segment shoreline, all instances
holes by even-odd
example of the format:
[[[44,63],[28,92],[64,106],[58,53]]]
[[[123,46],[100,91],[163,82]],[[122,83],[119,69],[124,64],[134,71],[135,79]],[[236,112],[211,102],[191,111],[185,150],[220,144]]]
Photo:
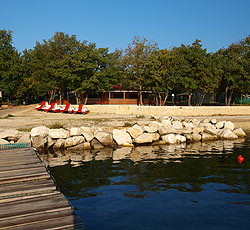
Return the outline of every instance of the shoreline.
[[[111,128],[125,127],[126,125],[138,123],[138,124],[142,125],[152,121],[151,117],[155,114],[147,115],[143,114],[126,114],[108,113],[107,108],[109,107],[111,108],[115,106],[98,106],[103,109],[96,113],[92,106],[85,106],[90,109],[90,113],[85,115],[70,114],[52,113],[48,113],[40,111],[35,111],[35,104],[33,105],[26,105],[9,107],[5,109],[0,109],[0,131],[11,129],[17,129],[26,130],[30,129],[34,127],[43,125],[48,126],[55,124],[60,124],[66,128],[74,127],[87,126],[94,128],[102,127],[108,130]],[[172,116],[178,118],[183,117],[188,118],[194,118],[200,120],[208,118],[215,118],[219,121],[225,120],[233,122],[237,128],[241,127],[243,130],[250,131],[250,114],[238,115],[216,115],[212,116],[204,115],[195,116],[188,114],[179,113],[177,116]],[[138,107],[140,112],[143,108],[147,109],[149,107]],[[157,107],[150,107],[151,111],[153,109],[155,110],[160,108]],[[13,115],[13,117],[3,118],[9,114]],[[164,107],[165,110],[170,110],[172,107]],[[163,116],[171,116],[170,114],[166,114]],[[236,109],[242,106],[235,106]],[[204,107],[199,107],[200,111]],[[189,106],[185,109],[191,109]]]

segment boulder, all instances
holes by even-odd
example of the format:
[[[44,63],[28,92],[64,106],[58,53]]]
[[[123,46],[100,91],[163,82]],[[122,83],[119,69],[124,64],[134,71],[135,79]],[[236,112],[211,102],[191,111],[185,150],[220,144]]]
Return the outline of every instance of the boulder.
[[[204,132],[205,132],[212,135],[217,135],[218,133],[218,129],[213,125],[208,126],[204,127]]]
[[[9,141],[16,141],[20,138],[19,131],[14,129],[10,129],[6,130],[0,133],[0,139],[5,139]]]
[[[50,129],[45,126],[40,126],[38,127],[32,128],[31,131],[31,137],[41,136],[44,137],[48,136],[49,130]]]
[[[92,149],[91,148],[91,146],[90,142],[85,142],[80,145],[83,145],[83,149],[88,150]]]
[[[165,119],[161,121],[161,123],[163,126],[167,126],[172,125],[172,124],[171,120],[167,119]]]
[[[53,139],[50,137],[48,137],[47,143],[47,147],[48,149],[56,143],[57,139]]]
[[[92,148],[95,149],[101,149],[105,147],[98,141],[98,140],[94,138],[94,140],[93,138],[91,142],[90,143]]]
[[[234,124],[230,121],[226,121],[224,124],[224,129],[228,129],[232,131],[234,130]]]
[[[158,130],[158,126],[154,124],[151,123],[147,126],[142,127],[145,129],[143,130],[149,133],[156,133]]]
[[[173,134],[169,134],[161,136],[162,140],[164,140],[166,144],[176,144],[177,143],[176,136]]]
[[[202,136],[202,141],[204,141],[217,140],[218,138],[218,136],[216,135],[211,134],[213,133],[208,133],[204,132],[203,134],[202,132],[201,138]]]
[[[185,134],[186,140],[190,142],[197,142],[201,140],[201,135],[198,133],[194,133],[190,134]]]
[[[58,129],[49,129],[49,136],[53,139],[65,139],[69,137],[69,131],[66,130],[62,128]]]
[[[31,143],[30,134],[28,133],[24,133],[21,137],[17,142],[18,143],[29,143],[30,144]]]
[[[204,128],[202,127],[195,127],[192,131],[192,133],[196,133],[199,134],[203,132],[204,130]]]
[[[235,135],[236,134],[238,137],[245,137],[246,135],[246,133],[241,129],[243,128],[239,128],[237,129],[236,129],[233,131]]]
[[[60,149],[64,147],[65,139],[57,139],[56,142],[53,147],[54,150]]]
[[[149,133],[153,136],[152,137],[153,142],[158,141],[159,141],[160,137],[160,134],[158,133]]]
[[[186,137],[179,134],[177,134],[176,137],[176,142],[179,143],[185,143],[186,141]]]
[[[83,136],[75,136],[68,138],[65,140],[64,147],[66,148],[78,145],[84,142],[84,140],[85,140]]]
[[[85,127],[83,126],[79,128],[82,130],[82,133],[81,133],[85,138],[87,142],[90,142],[94,137],[94,136],[90,128],[89,127]]]
[[[132,144],[132,140],[130,135],[127,131],[123,130],[115,129],[113,131],[113,138],[118,145],[125,145]]]
[[[215,125],[217,122],[218,121],[214,118],[213,117],[210,121],[211,124]]]
[[[153,138],[152,133],[142,133],[141,135],[137,136],[134,140],[134,142],[138,144],[151,143],[153,142]]]
[[[7,140],[3,139],[0,139],[0,144],[10,144]]]
[[[32,136],[31,139],[32,146],[37,149],[45,149],[47,144],[48,137],[38,136]]]
[[[224,128],[224,125],[226,121],[219,121],[219,122],[215,124],[215,125],[217,129],[221,129]]]
[[[80,136],[82,133],[82,129],[77,127],[74,127],[70,129],[70,136]]]
[[[223,139],[237,139],[238,137],[234,132],[229,129],[225,129],[223,130],[219,133],[219,137]]]
[[[137,124],[127,130],[128,132],[131,136],[131,137],[135,139],[137,137],[143,133],[143,129],[138,125]]]
[[[167,125],[169,126],[163,126],[159,127],[159,133],[161,136],[164,135],[168,134],[175,133],[177,132],[175,128],[171,125]]]
[[[110,132],[103,131],[99,131],[95,133],[95,137],[102,145],[107,146],[112,146],[114,143],[112,135]]]
[[[184,127],[182,128],[191,129],[192,129],[196,127],[193,123],[187,122],[183,121],[185,122],[182,122],[182,124]]]
[[[173,121],[172,124],[173,128],[176,129],[183,129],[183,124],[179,121]]]

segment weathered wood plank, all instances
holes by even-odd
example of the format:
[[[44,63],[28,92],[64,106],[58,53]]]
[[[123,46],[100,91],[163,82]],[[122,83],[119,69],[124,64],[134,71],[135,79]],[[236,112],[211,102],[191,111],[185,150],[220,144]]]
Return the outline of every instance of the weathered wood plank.
[[[18,195],[22,194],[35,193],[46,191],[52,191],[56,190],[56,187],[52,181],[47,179],[47,180],[32,181],[22,182],[24,183],[13,184],[2,186],[0,186],[0,198],[3,197]]]
[[[0,207],[0,220],[15,218],[23,216],[29,216],[33,214],[35,214],[47,212],[51,212],[52,210],[71,209],[71,208],[68,202],[62,194],[58,194],[58,195],[47,197],[45,200],[44,197],[33,199],[28,199],[14,202],[10,203],[1,204]]]
[[[44,167],[42,163],[41,165],[41,162],[36,162],[38,163],[28,163],[16,165],[2,166],[0,166],[0,172],[3,171],[13,170],[18,169],[24,169],[33,168],[40,167]]]
[[[77,221],[72,208],[66,198],[57,190],[54,182],[40,159],[31,147],[26,149],[22,149],[6,150],[0,151],[0,229],[18,230],[23,229],[27,230],[32,229],[49,229],[53,230],[60,229],[84,229],[82,221]]]
[[[18,227],[25,226],[27,223],[36,225],[36,222],[40,221],[49,220],[60,217],[64,217],[66,216],[73,215],[73,210],[71,209],[66,209],[68,210],[63,210],[49,213],[45,213],[35,214],[30,216],[22,217],[18,217],[14,219],[7,219],[0,221],[0,228],[9,227]]]

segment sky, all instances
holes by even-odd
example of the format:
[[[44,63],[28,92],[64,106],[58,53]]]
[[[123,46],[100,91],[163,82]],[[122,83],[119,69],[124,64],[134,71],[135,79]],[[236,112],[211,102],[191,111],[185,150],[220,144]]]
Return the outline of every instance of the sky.
[[[0,16],[0,29],[12,30],[13,34],[13,44],[20,52],[26,49],[31,49],[35,46],[36,41],[42,42],[51,38],[57,32],[63,32],[70,35],[76,35],[77,40],[97,43],[96,44],[98,48],[108,47],[111,53],[116,49],[125,49],[135,36],[145,37],[147,40],[157,42],[160,49],[170,49],[175,46],[180,46],[181,44],[190,45],[197,39],[201,40],[202,45],[209,52],[215,52],[221,48],[226,48],[231,44],[247,37],[250,33],[250,0],[7,0],[0,0],[1,11]]]

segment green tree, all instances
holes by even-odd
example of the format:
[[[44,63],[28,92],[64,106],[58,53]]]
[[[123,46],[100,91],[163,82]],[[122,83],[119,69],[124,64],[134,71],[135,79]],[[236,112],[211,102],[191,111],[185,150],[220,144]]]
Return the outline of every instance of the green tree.
[[[125,49],[122,57],[121,64],[122,67],[125,75],[127,86],[134,89],[139,89],[139,93],[140,97],[139,96],[140,105],[144,104],[143,103],[142,98],[142,89],[146,89],[148,82],[147,84],[148,79],[149,71],[148,73],[149,68],[148,67],[151,56],[153,54],[157,51],[157,44],[155,43],[148,42],[145,38],[141,39],[139,38],[141,37],[134,37],[133,42],[127,46],[129,47]]]
[[[12,31],[0,30],[0,88],[3,92],[3,96],[6,98],[8,103],[16,98],[17,87],[19,86],[22,81],[22,76],[21,76],[19,71],[20,59],[20,55],[12,44]]]

